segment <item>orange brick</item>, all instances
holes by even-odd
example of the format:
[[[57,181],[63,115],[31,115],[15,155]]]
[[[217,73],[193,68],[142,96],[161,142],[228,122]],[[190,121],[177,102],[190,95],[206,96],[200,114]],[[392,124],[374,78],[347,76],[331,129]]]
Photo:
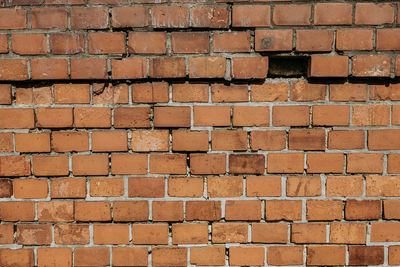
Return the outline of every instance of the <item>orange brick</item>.
[[[178,197],[199,197],[203,196],[203,190],[204,192],[203,185],[203,178],[192,177],[188,178],[180,177],[170,177],[168,181],[168,194],[169,196]]]
[[[69,174],[69,161],[68,156],[34,156],[33,159],[33,173],[37,176],[65,176]]]
[[[89,244],[90,240],[89,239],[89,225],[85,224],[58,224],[54,226],[54,239],[56,244],[69,245],[76,245],[81,244],[79,245]]]
[[[229,250],[229,264],[232,265],[242,265],[240,266],[246,265],[244,266],[256,265],[261,266],[259,265],[264,265],[265,251],[264,247],[230,247]]]
[[[366,265],[380,265],[384,263],[384,247],[382,246],[349,246],[349,265],[357,266]]]
[[[399,50],[400,48],[398,44],[399,37],[400,37],[399,33],[400,33],[398,29],[379,29],[378,31],[377,29],[376,44],[377,50],[384,50],[388,51],[393,50]]]
[[[12,90],[11,85],[3,84],[1,85],[0,86],[0,104],[11,104],[12,102]],[[0,36],[1,38],[1,34]]]
[[[157,127],[190,127],[191,122],[190,121],[191,117],[190,112],[190,107],[155,107],[154,110],[154,126]]]
[[[28,157],[22,156],[3,156],[1,157],[0,158],[0,176],[29,176],[31,173],[31,165],[30,160]]]
[[[114,109],[114,128],[146,128],[150,127],[150,107],[120,107]]]
[[[367,176],[366,179],[366,196],[400,196],[399,192],[400,188],[399,185],[400,177],[396,176]]]
[[[4,129],[30,129],[34,128],[34,116],[33,109],[16,109],[12,108],[14,109],[1,109],[0,112],[0,127]]]
[[[224,78],[226,70],[226,58],[222,57],[190,57],[188,61],[189,74],[189,78]]]
[[[289,29],[290,30],[255,30],[255,51],[291,51],[293,47],[293,30]]]
[[[269,111],[269,107],[259,106],[234,106],[233,109],[233,125],[236,126],[269,126],[269,117],[270,119]]]
[[[15,150],[18,152],[50,152],[50,134],[48,133],[16,133],[15,136]]]
[[[7,179],[3,178],[1,179],[0,180],[0,198],[7,198],[12,196],[13,192],[12,180],[11,179]]]
[[[43,87],[23,88],[16,88],[16,103],[17,105],[22,104],[52,104],[52,91],[51,87],[47,86]]]
[[[313,77],[348,77],[348,56],[311,56],[311,65],[309,75]]]
[[[375,223],[371,223],[371,242],[399,242],[400,238],[400,224],[395,222],[373,222]]]
[[[37,207],[38,218],[39,222],[70,222],[74,221],[74,203],[71,201],[51,201],[47,202],[38,202]]]
[[[209,137],[208,132],[206,131],[193,131],[179,130],[176,130],[172,131],[172,149],[175,151],[208,151]]]
[[[186,224],[173,224],[172,227],[172,243],[175,244],[206,244],[208,241],[208,224],[202,223],[190,224],[184,223]]]
[[[107,84],[95,83],[92,87],[92,103],[95,104],[127,104],[129,101],[129,93],[128,91],[129,89],[127,84]]]
[[[71,29],[103,29],[109,27],[109,22],[108,24],[109,19],[108,8],[106,7],[86,7],[80,8],[72,8],[70,17],[71,23]]]
[[[88,133],[86,132],[60,132],[56,131],[58,132],[52,132],[52,142],[53,150],[56,152],[68,152],[77,151],[75,152],[88,151],[89,149],[89,140]]]
[[[35,217],[35,203],[33,202],[17,202],[13,201],[15,202],[0,202],[0,212],[2,220],[3,221],[33,221]]]
[[[307,173],[342,173],[344,169],[344,154],[340,153],[313,153],[311,154],[307,154]]]
[[[151,225],[141,224],[136,224],[132,226],[132,234],[133,244],[168,244],[168,225],[166,224],[155,224]]]
[[[169,58],[163,57],[165,58],[151,58],[150,61],[149,77],[160,78],[174,78],[185,77],[186,75],[186,67],[185,63],[184,58]]]
[[[116,7],[112,8],[112,26],[116,28],[139,27],[148,26],[149,22],[149,11],[148,7],[140,6],[135,6],[133,7]]]
[[[213,223],[212,226],[212,242],[215,243],[247,243],[248,241],[248,224],[246,223]]]
[[[307,246],[307,265],[315,266],[330,265],[344,265],[346,261],[346,246],[319,246],[313,245],[315,246]]]
[[[273,18],[272,20],[274,24],[279,25],[310,25],[311,9],[311,5],[278,5],[274,7],[273,14]]]
[[[177,54],[196,54],[209,53],[209,32],[173,32],[171,36],[172,46],[172,51]]]
[[[194,126],[229,126],[230,124],[230,107],[228,106],[194,106],[193,110],[194,118]]]
[[[398,90],[400,85],[396,84],[390,84],[388,85],[371,85],[370,88],[370,99],[373,100],[398,100],[400,99],[400,95]],[[393,108],[395,107],[397,106],[393,106]]]
[[[126,222],[129,221],[147,221],[149,217],[149,206],[147,201],[117,201],[113,203],[113,220],[116,221]]]
[[[250,146],[253,151],[258,150],[283,150],[286,146],[286,132],[281,130],[268,130],[264,131],[251,131],[250,134]]]
[[[291,221],[296,220],[300,220],[302,216],[302,205],[301,201],[293,200],[284,201],[278,200],[268,200],[265,204],[265,212],[266,220],[268,221],[287,220]]]
[[[54,54],[76,54],[84,52],[85,48],[84,41],[84,36],[83,34],[75,33],[53,33],[49,35],[50,49],[51,53]]]
[[[172,100],[175,102],[208,102],[208,84],[196,84],[185,82],[187,83],[179,84],[173,84],[172,87]]]
[[[165,193],[165,186],[164,178],[150,177],[133,177],[128,179],[128,196],[131,197],[146,197],[157,198],[164,197]]]
[[[185,6],[155,6],[151,9],[152,19],[151,17],[152,22],[152,26],[156,28],[184,28],[189,26],[189,8]]]
[[[286,190],[286,195],[290,197],[308,197],[321,196],[321,179],[322,178],[318,177],[308,176],[310,177],[288,177],[287,179]]]
[[[30,13],[31,17],[31,24],[33,29],[51,29],[55,28],[60,29],[66,29],[68,25],[68,11],[64,8],[32,8]]]
[[[252,242],[255,243],[283,243],[283,244],[287,243],[288,235],[288,224],[284,223],[253,223],[252,226]]]
[[[154,154],[150,156],[150,173],[161,174],[165,173],[172,174],[186,174],[186,155],[184,154]]]
[[[113,266],[147,266],[148,264],[148,249],[145,247],[113,247],[112,252],[112,262]]]
[[[326,85],[322,84],[313,84],[303,81],[298,81],[290,86],[290,99],[293,101],[310,101],[325,100],[326,94]]]
[[[280,102],[287,101],[288,99],[288,84],[285,82],[276,82],[274,83],[270,82],[266,82],[263,84],[257,84],[251,85],[251,101],[254,102]]]
[[[190,172],[193,174],[224,174],[226,171],[226,154],[190,154]]]
[[[153,221],[183,221],[184,214],[183,213],[183,202],[181,201],[153,201],[152,204],[152,209],[153,213],[152,215]]]
[[[146,174],[147,172],[147,165],[148,159],[147,155],[143,154],[112,154],[111,159],[111,173],[114,174],[126,175],[127,174]]]
[[[310,123],[309,106],[273,106],[273,111],[272,109],[273,115],[272,122],[273,126],[308,126]]]
[[[138,57],[134,58],[111,59],[112,77],[114,79],[133,79],[146,78],[147,76],[147,59],[145,58],[141,58]]]
[[[268,57],[233,57],[231,63],[231,67],[232,77],[236,79],[265,79],[267,75],[268,71]]]
[[[16,266],[20,265],[25,266],[34,266],[35,262],[34,257],[34,250],[32,249],[22,248],[20,249],[1,249],[0,252],[0,264],[3,266]]]
[[[326,225],[321,223],[299,223],[295,224],[292,224],[291,231],[291,242],[296,243],[326,243]]]
[[[86,179],[82,178],[78,178],[74,177],[75,178],[56,178],[49,180],[51,181],[50,188],[50,195],[52,199],[55,198],[85,198],[86,196]]]
[[[313,115],[312,119],[313,121],[313,125],[320,126],[331,126],[335,125],[340,126],[345,126],[349,125],[350,121],[350,107],[343,105],[314,105],[313,108]]]
[[[166,32],[129,32],[128,39],[128,50],[130,53],[143,54],[166,54]]]
[[[307,203],[307,219],[308,221],[337,220],[341,220],[343,216],[342,215],[343,204],[342,201],[338,200],[308,200]]]
[[[363,191],[363,176],[328,176],[326,180],[326,196],[341,197],[358,197],[362,195]]]
[[[54,94],[55,104],[89,104],[90,102],[90,85],[88,84],[55,84],[54,87]]]
[[[16,179],[13,181],[14,197],[17,198],[23,199],[42,198],[46,198],[48,195],[48,188],[47,179]]]
[[[312,129],[308,130],[300,129],[291,129],[289,132],[289,139],[288,137],[289,145],[289,149],[294,150],[325,150],[325,129]]]
[[[124,193],[124,186],[123,179],[119,178],[92,178],[94,179],[90,179],[90,195],[96,197],[103,197],[122,196]]]
[[[270,26],[270,6],[266,5],[254,6],[256,5],[233,5],[232,12],[232,26],[237,27],[266,27]]]
[[[1,235],[0,240],[0,244],[13,244],[14,242],[14,225],[12,224],[2,224],[4,225],[0,225],[0,233]]]
[[[400,173],[400,169],[399,165],[400,161],[400,155],[398,154],[388,154],[387,163],[387,172],[390,173]]]
[[[399,200],[397,199],[385,199],[384,201],[383,199],[383,204],[384,218],[387,219],[398,219],[400,216],[399,209],[397,208],[399,204]]]
[[[383,154],[361,153],[351,153],[347,155],[347,172],[350,173],[382,173],[383,171]]]
[[[23,59],[1,59],[0,62],[0,78],[3,80],[27,80],[28,78],[27,65],[27,61]]]
[[[398,141],[400,131],[393,129],[394,130],[387,129],[389,130],[368,130],[368,146],[369,150],[396,150],[400,148],[400,144]]]
[[[336,44],[336,50],[373,50],[373,30],[367,29],[344,29],[337,31]]]
[[[226,209],[225,219],[228,220],[260,220],[262,216],[261,213],[261,201],[257,200],[227,200],[225,209]]]
[[[380,219],[381,215],[381,201],[377,200],[355,200],[351,199],[346,201],[345,212],[345,219],[348,220],[375,220]]]
[[[33,80],[48,80],[67,79],[69,78],[68,73],[68,61],[65,59],[56,59],[49,58],[45,59],[31,59],[31,75]]]
[[[352,5],[349,3],[317,3],[314,7],[314,25],[348,25],[352,24]]]
[[[304,154],[302,153],[271,153],[267,155],[267,172],[270,173],[303,173],[304,169]]]
[[[221,266],[225,264],[225,247],[221,246],[208,246],[204,247],[191,247],[190,250],[190,263],[194,265],[211,266]]]
[[[52,236],[51,225],[26,224],[20,224],[18,225],[17,226],[17,230],[16,239],[18,244],[23,245],[50,245],[52,241]]]
[[[365,84],[357,84],[345,83],[343,84],[332,84],[329,86],[329,90],[330,100],[333,101],[365,101],[367,97],[367,89]],[[371,91],[370,94],[372,94]]]
[[[95,131],[97,132],[92,132],[91,136],[92,138],[92,151],[95,152],[121,151],[126,151],[128,150],[128,146],[127,141],[128,141],[127,132],[123,131],[119,131],[105,132]]]
[[[365,140],[365,135],[363,130],[333,130],[328,132],[328,148],[331,149],[360,149],[364,148]]]
[[[106,247],[79,247],[75,249],[74,250],[74,266],[80,267],[89,266],[106,266],[110,264],[110,248]]]
[[[232,84],[228,86],[229,85],[219,84],[213,84],[211,88],[212,101],[217,103],[222,102],[248,102],[248,89],[247,85],[240,85]]]
[[[334,39],[334,32],[331,30],[296,30],[296,51],[332,51],[332,46]]]
[[[179,247],[157,247],[152,249],[152,262],[153,266],[186,266],[187,264],[187,248]]]
[[[27,26],[27,11],[24,9],[4,8],[3,8],[0,13],[0,18],[1,16],[0,23],[0,29],[4,30],[7,29],[25,29]]]
[[[221,219],[221,201],[188,201],[187,200],[185,209],[186,207],[185,219],[188,221],[196,220],[205,221],[216,221]]]
[[[263,177],[256,176],[252,177],[246,177],[246,195],[249,197],[266,197],[281,196],[281,177],[273,176],[269,176]]]
[[[393,4],[387,3],[378,4],[372,3],[357,3],[355,9],[355,24],[368,25],[378,25],[389,24],[393,23],[394,19],[394,8]]]
[[[111,127],[111,112],[110,108],[104,107],[75,107],[74,110],[75,127],[80,128],[107,128]]]
[[[228,32],[214,33],[214,44],[213,51],[216,52],[250,52],[250,32],[248,31],[236,31],[234,32]]]
[[[259,174],[263,174],[265,171],[265,157],[264,155],[252,154],[233,154],[229,156],[229,172],[232,173],[237,174],[244,173]]]
[[[102,58],[71,58],[70,63],[70,73],[71,79],[108,79],[107,67],[107,63],[106,59]]]
[[[379,56],[371,55],[363,56],[359,55],[352,58],[352,75],[358,77],[367,77],[371,76],[376,77],[386,77],[390,76],[390,70],[391,60],[390,56]]]
[[[367,228],[367,224],[357,223],[344,223],[336,222],[330,224],[330,235],[329,239],[330,243],[349,244],[365,244],[366,242]]]
[[[129,225],[119,224],[94,224],[93,227],[93,238],[94,244],[128,244],[129,242]]]
[[[389,246],[388,253],[388,261],[389,265],[399,265],[400,263],[399,254],[400,250],[399,246]]]
[[[37,127],[44,128],[63,128],[72,127],[73,125],[73,113],[72,108],[60,108],[45,107],[41,108],[36,109],[36,123]]]
[[[110,221],[111,219],[111,211],[110,209],[111,207],[109,202],[103,202],[101,201],[93,202],[85,201],[87,202],[77,201],[79,202],[75,202],[75,217],[76,221]]]
[[[14,34],[11,36],[13,53],[17,54],[22,55],[35,55],[46,54],[47,52],[46,35],[42,34],[30,34],[24,33],[26,34]],[[8,43],[7,45],[7,50],[8,48]]]
[[[169,92],[168,83],[164,82],[154,82],[152,83],[143,83],[133,84],[132,87],[132,101],[136,103],[151,103],[164,102],[168,102],[169,98]]]
[[[141,152],[152,151],[168,151],[169,143],[169,132],[162,130],[136,130],[132,132],[131,143],[132,150]]]
[[[192,15],[191,19],[192,27],[197,28],[199,27],[204,28],[229,28],[229,15],[230,13],[227,5],[197,5],[192,7]]]
[[[224,176],[226,177],[208,177],[207,180],[207,193],[209,197],[237,197],[242,195],[243,193],[243,177],[228,177]]]
[[[299,246],[275,246],[271,247],[267,247],[267,263],[270,265],[277,265],[281,266],[290,265],[302,265],[303,263],[303,247]]]
[[[72,166],[73,174],[76,175],[107,175],[109,171],[108,170],[108,156],[104,154],[96,154],[94,155],[74,155],[72,158]]]
[[[47,266],[51,267],[60,266],[72,266],[72,252],[71,248],[38,248],[37,252],[37,256],[38,266],[42,267]]]

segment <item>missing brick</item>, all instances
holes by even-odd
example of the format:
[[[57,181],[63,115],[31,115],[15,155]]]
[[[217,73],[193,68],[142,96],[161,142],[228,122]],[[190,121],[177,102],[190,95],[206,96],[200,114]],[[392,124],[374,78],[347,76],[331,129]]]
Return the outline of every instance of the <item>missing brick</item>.
[[[298,77],[307,76],[307,72],[309,61],[309,57],[305,56],[278,56],[274,57],[270,57],[269,60],[268,77]]]

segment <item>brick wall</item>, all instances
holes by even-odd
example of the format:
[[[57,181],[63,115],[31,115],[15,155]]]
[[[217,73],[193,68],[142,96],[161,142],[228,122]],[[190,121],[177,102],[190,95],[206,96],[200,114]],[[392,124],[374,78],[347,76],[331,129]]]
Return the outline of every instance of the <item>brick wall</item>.
[[[397,78],[400,74],[400,30],[397,17],[399,5],[392,1],[336,1],[242,0],[0,0],[0,267],[137,266],[360,266],[400,266],[400,85]]]

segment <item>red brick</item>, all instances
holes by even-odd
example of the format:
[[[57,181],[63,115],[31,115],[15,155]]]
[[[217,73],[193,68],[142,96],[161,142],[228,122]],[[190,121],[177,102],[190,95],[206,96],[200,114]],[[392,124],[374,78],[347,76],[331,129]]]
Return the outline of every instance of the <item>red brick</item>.
[[[75,107],[74,110],[75,127],[80,128],[109,128],[111,125],[111,112],[110,108],[104,107]]]
[[[105,7],[83,7],[81,8],[72,8],[70,12],[71,12],[70,18],[71,22],[71,29],[106,29],[109,25],[109,18],[108,9]]]
[[[11,39],[12,41],[12,48],[14,53],[21,55],[37,55],[46,54],[47,52],[46,34],[13,34]],[[7,50],[8,48],[8,43],[7,45]]]
[[[55,104],[89,104],[90,102],[90,86],[87,84],[55,84],[54,87],[54,96]]]
[[[58,224],[54,226],[54,239],[56,244],[71,245],[82,245],[89,244],[90,240],[89,235],[89,225],[87,224]]]
[[[149,206],[148,201],[117,201],[113,203],[113,220],[116,221],[128,222],[129,221],[147,221],[149,217]]]
[[[0,250],[0,265],[5,266],[25,266],[30,267],[34,266],[35,262],[34,257],[34,251],[35,250],[26,248],[16,249],[5,249],[5,248]]]
[[[114,174],[124,175],[131,174],[146,174],[147,172],[147,155],[143,154],[112,154],[111,159],[111,173]]]
[[[384,263],[384,247],[382,246],[349,246],[349,265],[351,266],[372,265],[380,265]]]
[[[230,124],[230,107],[228,106],[194,106],[193,110],[194,118],[194,126],[229,126]]]
[[[84,178],[55,178],[50,180],[50,195],[52,199],[57,198],[85,198],[86,196],[86,179]]]
[[[110,264],[110,248],[106,247],[79,247],[74,249],[74,266],[80,267],[89,266],[106,266]]]
[[[49,86],[44,86],[44,87],[22,88],[16,88],[16,105],[25,104],[29,105],[34,104],[52,104],[52,88]]]
[[[164,82],[154,82],[152,83],[143,83],[133,84],[132,87],[132,101],[136,103],[151,103],[164,102],[168,102],[169,98],[169,92],[168,83]]]
[[[34,175],[39,176],[67,176],[69,173],[69,160],[68,156],[33,156],[33,171]]]
[[[363,77],[373,76],[376,77],[383,77],[390,76],[390,68],[391,60],[390,56],[373,56],[370,55],[366,56],[354,56],[352,62],[352,76]]]
[[[133,177],[128,179],[128,196],[131,197],[140,197],[157,198],[164,197],[165,193],[165,182],[163,177]]]
[[[125,48],[125,34],[120,32],[106,33],[100,32],[102,33],[88,33],[88,50],[89,54],[124,54],[126,49]]]
[[[364,180],[362,176],[328,176],[326,180],[326,196],[347,197],[358,197],[362,195],[363,191],[363,180]]]
[[[346,246],[319,246],[313,245],[315,246],[307,246],[307,265],[313,266],[332,265],[345,265],[346,261]]]
[[[49,266],[47,267],[64,266],[72,266],[72,252],[71,248],[38,248],[37,253],[38,263],[38,267],[44,267]]]
[[[95,83],[92,87],[92,103],[95,104],[127,104],[129,101],[129,89],[127,84],[114,84],[116,85],[108,84],[109,85],[102,83],[104,84]]]
[[[83,34],[73,33],[67,34],[59,33],[55,33],[49,35],[50,50],[52,54],[76,54],[84,52],[85,48],[84,41],[84,36]]]
[[[263,174],[265,171],[265,159],[264,155],[250,154],[233,154],[229,156],[229,172],[235,174],[244,173],[259,174]]]
[[[262,79],[266,78],[268,71],[268,57],[236,57],[232,59],[232,77],[238,79]]]
[[[209,32],[173,32],[171,36],[172,48],[173,53],[180,54],[196,54],[209,53]]]
[[[152,154],[150,157],[150,173],[155,174],[186,174],[186,154]]]
[[[289,150],[325,150],[325,129],[312,129],[308,130],[300,129],[291,129],[289,132],[289,139],[288,137],[289,145]]]
[[[31,59],[31,73],[32,79],[36,80],[67,79],[69,78],[68,73],[68,61],[64,59]]]
[[[187,248],[179,247],[157,247],[152,249],[152,262],[153,266],[157,267],[174,266],[186,266],[187,264]]]
[[[149,22],[149,12],[148,7],[140,6],[135,6],[133,7],[116,7],[112,8],[112,26],[116,28],[139,27],[148,26]]]
[[[309,76],[314,77],[348,77],[348,56],[311,56],[311,65],[310,69]]]
[[[150,61],[150,67],[149,76],[155,78],[181,78],[186,76],[186,69],[185,62],[184,58],[151,58]]]
[[[270,173],[303,173],[304,169],[304,154],[302,153],[269,153],[267,157],[267,165],[268,163],[267,172]]]
[[[291,51],[293,46],[293,40],[292,42],[293,34],[293,30],[255,30],[255,51]]]
[[[275,5],[273,12],[273,18],[272,20],[274,24],[279,25],[310,25],[311,11],[311,5]]]
[[[192,27],[211,28],[229,28],[229,11],[227,5],[196,5],[192,7],[192,12],[191,21]]]
[[[145,247],[113,247],[112,252],[112,262],[113,266],[147,266],[148,264],[148,249]]]
[[[70,69],[71,79],[107,79],[108,76],[107,71],[107,64],[106,59],[100,58],[71,58],[70,62]]]
[[[184,214],[183,213],[183,202],[181,201],[153,201],[152,204],[152,210],[153,212],[152,217],[153,221],[183,221]]]
[[[309,106],[273,106],[273,111],[272,109],[273,115],[273,120],[272,122],[273,126],[306,126],[310,124]]]
[[[376,49],[379,50],[391,51],[394,50],[400,50],[399,41],[400,43],[400,33],[399,29],[379,29],[378,31],[377,29],[376,44]]]
[[[208,196],[212,198],[215,197],[238,197],[243,195],[243,177],[231,176],[233,177],[208,177],[207,180],[207,192]]]
[[[153,6],[151,10],[152,16],[151,21],[152,19],[152,26],[156,28],[185,28],[189,26],[189,8],[185,6],[163,6]]]
[[[334,32],[331,30],[296,30],[296,51],[332,51],[332,46],[334,39]]]
[[[39,222],[70,222],[74,221],[74,203],[71,201],[51,201],[47,202],[38,202],[37,207],[38,218]]]
[[[216,221],[221,219],[221,201],[188,201],[186,202],[185,213],[185,219],[188,221],[196,220],[205,221]],[[194,178],[190,178],[188,179],[192,179]]]
[[[246,196],[251,197],[266,197],[281,196],[281,178],[276,176],[271,176],[261,177],[257,176],[251,177],[247,176],[249,177],[246,177]]]
[[[209,141],[209,135],[207,131],[198,131],[178,130],[174,130],[172,133],[172,151],[208,151]]]
[[[270,265],[277,265],[281,266],[292,265],[302,265],[303,263],[303,247],[299,246],[275,246],[271,247],[267,247],[267,263]]]
[[[204,192],[203,183],[203,178],[195,177],[186,178],[182,177],[170,177],[168,181],[168,194],[169,196],[178,197],[199,197],[203,196],[203,190]]]
[[[67,19],[68,14],[67,10],[63,8],[32,8],[30,12],[31,20],[31,24],[33,29],[51,29],[55,28],[60,29],[66,29],[68,25],[68,17]]]
[[[326,243],[326,225],[322,223],[299,223],[295,224],[292,224],[291,231],[291,242],[294,243]]]
[[[77,201],[79,202],[75,202],[75,220],[78,221],[110,221],[111,219],[111,207],[109,202],[97,201],[96,202],[92,201],[93,202],[87,201],[83,202],[81,201]]]
[[[13,192],[12,180],[8,179],[6,179],[2,178],[1,180],[0,178],[0,198],[8,198],[12,196]]]
[[[50,134],[48,133],[16,133],[15,136],[15,150],[18,152],[50,152]]]
[[[352,24],[352,5],[349,3],[316,3],[314,7],[314,25],[348,25]]]
[[[264,265],[265,251],[264,247],[230,247],[229,250],[229,262],[230,266],[234,265],[247,266],[253,265],[260,266]]]
[[[224,174],[226,171],[226,154],[190,154],[190,172],[193,174]]]
[[[133,151],[145,152],[146,151],[168,151],[169,143],[169,131],[165,130],[136,130],[132,132],[131,141],[131,147]]]
[[[330,101],[366,101],[367,95],[367,89],[365,84],[357,84],[346,83],[342,84],[331,84],[329,87],[329,93]]]
[[[116,196],[114,197],[122,196],[124,193],[124,182],[122,178],[93,178],[91,179],[90,180],[90,195],[94,197],[111,197]]]
[[[344,29],[337,31],[336,44],[336,50],[373,50],[373,30],[367,29]]]
[[[286,133],[285,131],[277,130],[269,130],[265,131],[251,131],[250,136],[250,145],[252,150],[283,150],[286,146]]]
[[[1,30],[24,29],[27,27],[27,10],[23,9],[2,8],[2,10],[0,10],[0,28]]]
[[[230,32],[214,33],[214,42],[213,51],[216,52],[250,52],[250,48],[251,44],[250,39],[250,32],[248,31],[238,31],[234,32]]]
[[[91,155],[74,155],[72,158],[72,166],[73,174],[76,175],[107,175],[108,173],[108,155],[102,154],[95,154]]]
[[[270,26],[270,6],[266,5],[233,5],[232,12],[232,27],[266,27]]]
[[[345,210],[345,219],[348,220],[376,220],[380,219],[381,215],[381,201],[377,200],[355,200],[351,199],[346,201]]]
[[[166,54],[166,32],[130,32],[128,36],[128,51],[138,54]]]
[[[221,246],[208,246],[204,247],[191,247],[190,250],[190,263],[194,265],[209,266],[221,266],[225,264],[225,247]]]
[[[247,243],[248,241],[248,224],[246,223],[213,223],[212,226],[212,242],[215,243]]]
[[[52,135],[52,142],[53,150],[56,152],[67,152],[78,151],[76,152],[84,151],[88,151],[89,149],[89,142],[88,133],[84,132],[53,132]]]
[[[12,201],[14,202],[0,202],[0,212],[2,220],[3,221],[7,222],[8,221],[34,221],[35,215],[35,203],[33,202],[25,202],[17,201],[19,202]]]
[[[382,126],[389,125],[390,117],[390,106],[386,105],[378,105],[371,104],[367,105],[353,105],[352,124],[354,126]]]
[[[157,127],[190,127],[191,121],[190,107],[184,106],[186,107],[154,107],[154,126]]]
[[[52,241],[52,236],[51,225],[26,224],[20,224],[18,225],[17,226],[17,236],[16,234],[17,243],[21,245],[50,245]]]
[[[150,127],[150,107],[120,107],[114,109],[114,128],[145,128]]]
[[[226,68],[226,59],[222,57],[190,57],[188,66],[189,68],[189,78],[222,78],[225,76]]]
[[[376,4],[374,3],[357,3],[355,7],[355,24],[368,25],[375,25],[392,24],[394,21],[394,5],[389,3]]]
[[[276,200],[268,200],[265,204],[265,212],[266,220],[268,221],[289,220],[289,221],[300,220],[302,216],[302,212],[301,201],[291,200],[286,201]]]
[[[0,79],[3,80],[27,80],[28,76],[27,61],[23,59],[0,59]]]
[[[25,156],[1,156],[0,159],[0,176],[29,176],[31,173],[31,167],[30,158]]]

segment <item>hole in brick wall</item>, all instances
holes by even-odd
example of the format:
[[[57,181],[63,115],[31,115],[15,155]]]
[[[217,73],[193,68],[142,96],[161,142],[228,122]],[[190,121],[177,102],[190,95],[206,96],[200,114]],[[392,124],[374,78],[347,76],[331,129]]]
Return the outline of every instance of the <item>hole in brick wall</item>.
[[[269,61],[268,76],[271,77],[296,77],[307,76],[307,73],[309,61],[309,57],[305,56],[277,56],[275,57],[269,57]]]

